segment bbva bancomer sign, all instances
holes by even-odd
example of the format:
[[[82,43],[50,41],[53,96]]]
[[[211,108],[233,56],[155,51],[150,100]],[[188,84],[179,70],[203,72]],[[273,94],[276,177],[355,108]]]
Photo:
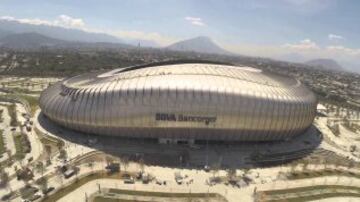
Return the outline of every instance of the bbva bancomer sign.
[[[184,122],[192,122],[205,123],[203,124],[208,125],[211,123],[215,123],[217,118],[214,116],[209,117],[203,116],[196,116],[190,115],[176,114],[170,113],[172,114],[166,113],[156,113],[155,118],[156,121],[165,121]]]
[[[212,140],[237,141],[263,141],[287,139],[304,132],[312,123],[315,116],[317,101],[315,95],[297,80],[267,73],[250,67],[241,67],[228,65],[205,63],[186,63],[182,64],[169,64],[137,66],[114,70],[99,74],[86,74],[64,80],[51,86],[41,93],[40,106],[44,115],[54,122],[70,129],[92,134],[147,138],[207,139]]]

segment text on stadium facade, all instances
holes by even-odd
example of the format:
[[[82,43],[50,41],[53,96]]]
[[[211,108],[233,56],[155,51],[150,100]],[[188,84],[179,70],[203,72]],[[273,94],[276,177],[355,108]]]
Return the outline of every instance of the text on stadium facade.
[[[190,115],[176,114],[160,113],[156,113],[155,119],[157,120],[155,121],[167,121],[186,122],[202,122],[206,124],[207,125],[211,123],[215,123],[217,118],[218,117],[213,116],[209,117],[203,116],[196,116]]]

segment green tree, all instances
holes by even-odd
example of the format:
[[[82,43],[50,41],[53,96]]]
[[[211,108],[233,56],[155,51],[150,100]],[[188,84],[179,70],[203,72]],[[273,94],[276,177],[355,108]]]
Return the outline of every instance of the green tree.
[[[66,150],[62,149],[60,151],[59,158],[63,160],[67,159],[67,154]]]
[[[126,156],[125,155],[122,159],[123,166],[125,171],[126,172],[129,165],[129,158]]]
[[[43,163],[43,162],[40,161],[36,163],[35,168],[38,173],[42,173],[41,174],[42,177],[45,169],[45,167]]]
[[[2,170],[0,173],[0,187],[7,188],[9,188],[10,192],[12,192],[10,185],[10,179],[8,173],[6,171]]]
[[[144,173],[144,169],[145,167],[144,163],[144,159],[142,158],[141,157],[138,163],[139,163],[139,168],[142,173]]]
[[[236,178],[236,169],[230,168],[232,169],[228,169],[227,172],[227,176],[228,180],[232,180],[235,176]]]
[[[37,180],[36,181],[35,183],[39,186],[43,193],[45,193],[45,192],[48,188],[48,180],[47,178],[43,176],[44,177],[42,177]]]

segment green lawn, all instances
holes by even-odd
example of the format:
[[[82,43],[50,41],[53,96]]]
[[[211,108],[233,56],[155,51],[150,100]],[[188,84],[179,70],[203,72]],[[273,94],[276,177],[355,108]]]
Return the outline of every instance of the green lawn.
[[[15,155],[14,155],[16,159],[20,160],[24,158],[25,157],[25,153],[24,148],[22,143],[23,141],[24,136],[18,133],[17,134],[13,134],[15,135],[13,136],[15,145],[16,151]]]
[[[17,104],[13,103],[12,104],[8,106],[8,111],[10,118],[10,126],[14,127],[18,126],[19,123],[18,122],[16,110],[16,105]]]
[[[23,94],[39,94],[43,91],[33,91],[26,88],[12,87],[13,88],[9,88],[12,90],[16,92],[16,93]]]
[[[262,198],[258,201],[275,202],[285,201],[288,202],[297,202],[317,200],[322,199],[334,197],[360,197],[360,187],[351,186],[331,185],[314,185],[316,186],[311,186],[295,188],[286,189],[278,190],[272,190],[260,192],[257,194]],[[292,196],[290,197],[293,193],[298,196]],[[286,195],[290,195],[289,198],[286,198]],[[308,192],[309,195],[303,195]],[[331,192],[324,192],[329,191]]]
[[[323,199],[335,197],[359,197],[359,201],[360,199],[360,194],[350,193],[325,193],[327,194],[323,194],[308,196],[301,196],[294,198],[289,198],[285,200],[284,199],[272,200],[263,200],[261,201],[272,202],[301,202],[318,200]],[[341,200],[338,201],[341,202]]]
[[[358,178],[360,179],[360,174],[355,173],[347,171],[330,169],[325,169],[327,170],[311,171],[294,172],[290,174],[289,174],[287,178],[291,180],[301,179],[318,177],[329,176],[342,176]]]
[[[3,135],[3,130],[0,130],[0,155],[4,153],[5,153],[6,149]]]
[[[40,137],[41,135],[40,141],[44,144],[52,144],[56,146],[63,147],[65,143],[64,142],[63,140],[50,136],[46,136],[41,134]]]
[[[212,193],[206,194],[208,193],[176,193],[160,192],[156,192],[138,191],[129,190],[113,189],[109,189],[109,193],[122,194],[140,196],[144,196],[163,197],[188,197],[201,198],[209,196],[210,197],[216,197],[216,194]]]
[[[355,190],[359,192],[360,194],[360,187],[352,186],[333,185],[314,185],[316,186],[312,186],[293,188],[277,190],[274,190],[264,191],[264,193],[269,195],[284,194],[296,192],[300,192],[311,191],[317,189],[344,189]]]
[[[100,196],[96,196],[93,201],[94,202],[143,202],[145,201],[133,200],[129,200],[117,199],[104,197]]]
[[[29,103],[30,107],[31,113],[34,114],[38,107],[38,97],[31,96],[23,94],[17,94],[15,95],[25,100]]]

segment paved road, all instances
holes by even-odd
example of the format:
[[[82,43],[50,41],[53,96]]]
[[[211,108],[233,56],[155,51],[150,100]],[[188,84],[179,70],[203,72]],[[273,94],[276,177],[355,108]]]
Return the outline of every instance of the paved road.
[[[34,160],[38,159],[43,151],[43,147],[41,142],[36,134],[33,129],[29,132],[24,128],[23,127],[23,132],[28,135],[27,136],[31,145],[31,152],[27,154],[26,155],[23,161],[23,164],[26,164],[26,162],[31,156]],[[24,106],[20,104],[16,104],[17,108],[18,116],[18,120],[23,124],[26,120],[22,115],[23,113],[27,113],[27,112]]]

